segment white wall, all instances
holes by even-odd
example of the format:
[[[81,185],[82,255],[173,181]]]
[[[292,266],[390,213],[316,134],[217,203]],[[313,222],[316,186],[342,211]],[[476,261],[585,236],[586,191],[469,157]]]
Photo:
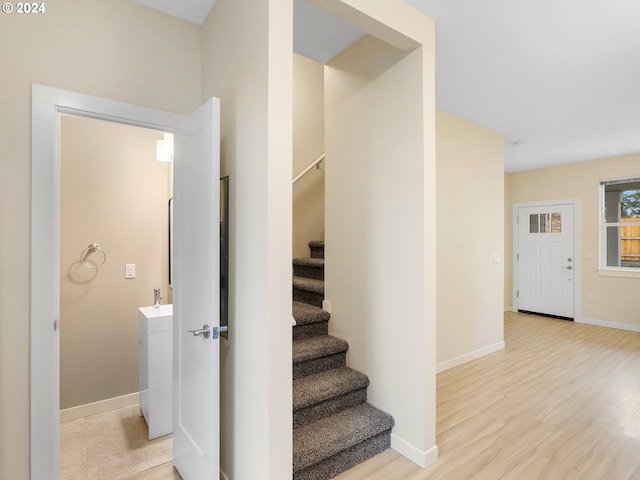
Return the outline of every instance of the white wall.
[[[230,175],[230,298],[229,341],[221,343],[221,466],[227,477],[234,480],[285,479],[292,476],[292,446],[291,281],[292,75],[292,2],[284,0],[218,0],[203,26],[203,99],[212,96],[221,97],[221,175]]]
[[[293,173],[294,177],[305,169],[310,163],[324,153],[324,65],[294,53],[293,64],[294,68],[293,87]],[[314,168],[298,181],[293,187],[293,258],[308,257],[310,253],[308,243],[312,241],[324,239],[324,204],[325,200],[324,163],[321,163],[318,169]]]
[[[426,466],[437,459],[435,440],[435,144],[433,72],[433,24],[401,2],[377,3],[353,1],[349,4],[366,15],[358,17],[352,9],[343,16],[367,31],[406,48],[399,50],[372,36],[367,36],[330,62],[325,70],[326,215],[326,297],[332,308],[331,333],[349,341],[348,364],[370,376],[369,401],[395,417],[392,446],[417,463]],[[336,14],[346,13],[332,2],[316,2],[330,5]],[[385,23],[394,25],[393,31],[380,27]]]
[[[179,113],[191,113],[200,103],[200,31],[198,27],[125,0],[102,2],[79,2],[71,0],[58,0],[46,3],[47,13],[40,15],[0,15],[0,50],[2,105],[0,112],[0,143],[3,149],[3,157],[0,163],[0,294],[0,438],[0,479],[25,480],[29,478],[29,405],[30,311],[29,302],[30,272],[31,86],[33,82]],[[173,65],[167,68],[167,58],[172,58]]]
[[[504,235],[504,141],[502,136],[439,110],[436,115],[437,165],[436,171],[437,195],[437,362],[440,371],[504,347],[503,329]]]

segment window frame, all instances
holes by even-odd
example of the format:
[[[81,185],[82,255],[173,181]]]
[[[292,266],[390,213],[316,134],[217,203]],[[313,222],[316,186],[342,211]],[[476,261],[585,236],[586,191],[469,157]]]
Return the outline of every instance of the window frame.
[[[599,200],[598,205],[599,227],[599,264],[598,273],[603,276],[612,276],[634,278],[640,278],[640,267],[616,266],[611,266],[607,265],[607,228],[612,227],[621,228],[625,226],[634,225],[640,226],[640,217],[638,221],[628,222],[606,222],[606,199],[605,190],[607,185],[617,184],[634,183],[640,182],[640,176],[625,177],[603,180],[599,181]],[[620,258],[620,251],[618,255]]]

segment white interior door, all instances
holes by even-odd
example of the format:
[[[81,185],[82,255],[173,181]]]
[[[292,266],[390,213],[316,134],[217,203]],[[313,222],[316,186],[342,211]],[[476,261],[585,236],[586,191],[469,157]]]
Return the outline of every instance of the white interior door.
[[[570,318],[574,318],[574,276],[575,270],[574,241],[574,207],[571,203],[559,205],[525,206],[518,208],[517,218],[518,224],[518,243],[517,258],[518,278],[517,295],[518,309],[551,315]]]
[[[175,133],[174,178],[174,272],[172,277],[174,306],[174,378],[173,463],[184,480],[200,480],[206,478],[217,478],[219,470],[219,340],[213,332],[219,324],[219,99],[211,99],[186,120]]]

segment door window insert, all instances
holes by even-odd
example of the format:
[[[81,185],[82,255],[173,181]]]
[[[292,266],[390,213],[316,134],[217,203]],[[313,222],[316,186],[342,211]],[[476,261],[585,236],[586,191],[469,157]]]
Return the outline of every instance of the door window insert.
[[[529,233],[562,233],[562,219],[560,213],[543,213],[537,214],[529,214]]]

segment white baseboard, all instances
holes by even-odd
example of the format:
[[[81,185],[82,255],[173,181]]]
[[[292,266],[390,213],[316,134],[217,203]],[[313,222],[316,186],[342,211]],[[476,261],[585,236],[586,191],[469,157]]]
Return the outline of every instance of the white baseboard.
[[[573,322],[577,323],[586,324],[596,326],[611,328],[625,330],[635,332],[640,332],[640,325],[636,325],[623,323],[613,322],[601,320],[593,319],[585,317],[576,317]]]
[[[60,410],[60,423],[109,411],[120,408],[124,408],[132,406],[139,405],[139,392],[135,392],[127,395],[112,398],[92,403],[82,405],[62,410]]]
[[[438,458],[438,448],[436,444],[427,451],[422,451],[418,449],[393,433],[391,435],[391,448],[393,449],[411,461],[422,468],[426,468],[436,462]]]
[[[503,349],[505,348],[505,342],[503,341],[488,346],[448,360],[447,360],[436,365],[436,373],[440,373],[444,371],[457,366]]]

